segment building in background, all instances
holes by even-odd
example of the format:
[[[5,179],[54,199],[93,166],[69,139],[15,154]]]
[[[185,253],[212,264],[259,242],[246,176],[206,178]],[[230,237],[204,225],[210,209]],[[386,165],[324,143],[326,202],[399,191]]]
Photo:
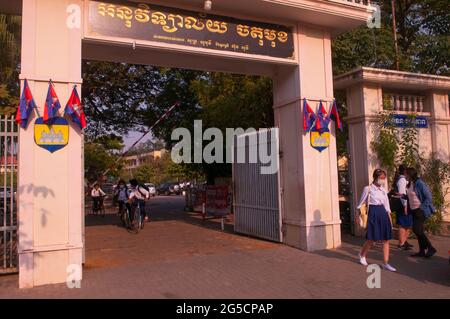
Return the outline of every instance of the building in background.
[[[164,149],[159,149],[161,150],[158,150],[147,152],[140,154],[132,155],[124,157],[125,165],[124,169],[126,172],[131,174],[133,170],[137,169],[143,165],[148,164],[157,159],[161,159],[168,151]]]

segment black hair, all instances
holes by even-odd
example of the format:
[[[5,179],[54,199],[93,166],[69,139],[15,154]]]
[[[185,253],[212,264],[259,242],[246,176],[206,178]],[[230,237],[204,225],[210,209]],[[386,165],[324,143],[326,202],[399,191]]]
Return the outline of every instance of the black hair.
[[[405,175],[407,169],[406,165],[402,164],[400,164],[396,172],[393,180],[392,188],[396,190],[397,190],[397,183],[400,178],[400,175]]]
[[[407,167],[406,174],[407,174],[409,178],[409,182],[407,187],[410,187],[412,181],[414,183],[419,179],[418,172],[414,167],[409,167],[408,169]]]
[[[118,181],[118,185],[123,184],[126,186],[126,182],[122,179]]]
[[[129,182],[131,185],[135,187],[139,185],[139,181],[138,183],[137,179],[131,179]]]
[[[379,169],[375,169],[373,173],[373,181],[376,181],[380,176],[385,175],[386,177],[386,172],[384,170],[377,168]]]

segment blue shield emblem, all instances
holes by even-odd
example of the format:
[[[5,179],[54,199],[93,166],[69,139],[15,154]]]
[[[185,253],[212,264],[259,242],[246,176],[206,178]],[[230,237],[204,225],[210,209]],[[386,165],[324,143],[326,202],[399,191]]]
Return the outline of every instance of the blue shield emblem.
[[[42,117],[35,120],[34,132],[34,136],[36,144],[52,153],[59,150],[63,148],[68,144],[69,136],[69,125],[67,120],[61,117],[57,117],[52,120],[49,124],[45,124]]]

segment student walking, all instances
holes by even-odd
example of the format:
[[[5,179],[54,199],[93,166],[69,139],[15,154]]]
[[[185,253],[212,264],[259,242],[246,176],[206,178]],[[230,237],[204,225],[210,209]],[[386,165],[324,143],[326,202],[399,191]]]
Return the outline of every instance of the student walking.
[[[407,167],[403,164],[398,167],[396,175],[394,179],[393,187],[393,191],[394,195],[392,196],[390,204],[392,210],[396,212],[396,216],[397,224],[399,227],[399,241],[398,248],[401,250],[410,250],[413,246],[407,242],[413,223],[413,219],[411,214],[408,209],[407,199],[405,198],[407,187],[408,182],[406,178],[406,171]]]
[[[413,218],[413,231],[418,240],[419,248],[419,252],[410,256],[415,257],[423,257],[430,258],[437,252],[425,234],[424,228],[424,224],[427,218],[428,218],[435,213],[435,209],[432,203],[432,196],[429,188],[421,178],[419,178],[417,170],[414,168],[408,168],[406,177],[409,182],[407,188],[407,196],[410,211]]]
[[[359,260],[362,265],[366,266],[368,265],[366,257],[369,250],[377,240],[383,242],[383,261],[382,268],[394,272],[397,270],[389,264],[389,242],[392,238],[392,222],[390,216],[391,210],[387,193],[383,185],[386,179],[386,172],[380,169],[376,169],[373,173],[373,182],[369,185],[365,187],[362,194],[357,208],[360,210],[364,203],[367,203],[368,209],[368,214],[366,240],[359,254]],[[357,213],[356,220],[360,217]]]

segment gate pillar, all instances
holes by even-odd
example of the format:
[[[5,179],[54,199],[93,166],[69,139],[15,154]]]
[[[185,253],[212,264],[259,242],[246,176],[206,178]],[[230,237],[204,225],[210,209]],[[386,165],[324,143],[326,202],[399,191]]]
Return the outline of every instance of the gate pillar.
[[[310,146],[310,135],[303,132],[302,99],[307,98],[310,102],[310,106],[316,111],[319,100],[323,98],[325,109],[329,111],[329,103],[333,98],[333,82],[331,58],[331,36],[329,31],[298,24],[295,38],[298,67],[278,67],[274,79],[274,101],[275,123],[279,127],[280,147],[281,208],[282,212],[284,243],[308,251],[335,248],[341,245],[340,221],[338,197],[338,183],[337,160],[334,124],[330,124],[331,138],[330,145],[326,150],[319,152]]]
[[[35,111],[34,116],[29,122],[27,129],[20,129],[18,190],[19,248],[19,287],[24,288],[46,284],[66,282],[68,277],[73,280],[81,279],[82,248],[83,186],[82,134],[69,120],[69,138],[68,145],[62,149],[52,153],[38,146],[34,140],[34,122],[37,116]],[[40,114],[42,117],[50,78],[53,80],[61,105],[59,112],[61,116],[72,89],[76,83],[81,94],[81,24],[77,23],[82,11],[82,0],[23,0],[21,80],[27,79]],[[68,23],[70,13],[72,20]]]

